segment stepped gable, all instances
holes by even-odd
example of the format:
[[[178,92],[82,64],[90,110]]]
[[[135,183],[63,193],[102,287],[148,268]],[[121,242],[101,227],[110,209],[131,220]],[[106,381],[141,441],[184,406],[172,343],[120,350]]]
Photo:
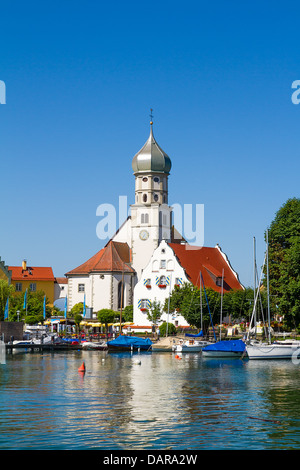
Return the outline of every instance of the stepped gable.
[[[134,272],[134,270],[126,263],[130,263],[130,251],[129,247],[127,243],[116,242],[110,241],[105,247],[98,252],[92,257],[84,263],[78,267],[66,273],[66,276],[74,275],[78,274],[79,275],[85,274],[86,275],[91,273],[107,271],[108,272]]]
[[[224,269],[224,274],[223,289],[225,293],[231,290],[241,290],[244,288],[240,282],[237,274],[231,267],[227,258],[218,245],[214,248],[210,247],[195,247],[187,244],[169,243],[168,245],[171,247],[180,264],[185,270],[187,277],[193,285],[200,287],[200,271],[204,282],[205,288],[211,288],[217,292],[221,292],[222,269]]]

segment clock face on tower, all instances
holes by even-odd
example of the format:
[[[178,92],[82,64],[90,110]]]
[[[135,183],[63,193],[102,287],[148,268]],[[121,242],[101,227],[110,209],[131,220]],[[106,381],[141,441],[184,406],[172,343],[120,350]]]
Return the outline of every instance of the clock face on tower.
[[[147,230],[141,230],[139,236],[141,240],[147,240],[149,236],[149,234]]]

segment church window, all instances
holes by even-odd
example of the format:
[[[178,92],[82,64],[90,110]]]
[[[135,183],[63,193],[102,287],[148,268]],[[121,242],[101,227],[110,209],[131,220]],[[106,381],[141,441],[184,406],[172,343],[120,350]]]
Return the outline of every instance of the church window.
[[[141,216],[141,223],[144,224],[142,223],[148,224],[149,222],[149,214],[145,213],[147,214],[142,213]]]
[[[118,309],[120,309],[124,307],[124,284],[121,279],[118,284]]]
[[[143,194],[143,202],[147,202],[147,194]]]
[[[78,284],[78,292],[85,292],[85,284]]]
[[[159,198],[160,197],[156,194],[154,194],[154,201],[157,202]]]
[[[153,180],[155,183],[159,183],[160,180],[159,177],[154,177]]]
[[[147,177],[143,177],[142,181],[145,182],[149,181],[148,180],[148,178]]]

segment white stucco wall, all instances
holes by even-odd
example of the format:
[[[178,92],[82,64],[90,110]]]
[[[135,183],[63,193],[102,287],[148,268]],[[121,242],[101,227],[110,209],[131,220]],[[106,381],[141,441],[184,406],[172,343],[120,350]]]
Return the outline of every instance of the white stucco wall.
[[[163,307],[165,301],[169,296],[173,289],[177,280],[181,283],[189,282],[183,269],[178,262],[173,251],[163,239],[158,246],[154,251],[149,263],[143,271],[140,281],[136,285],[134,291],[134,324],[139,325],[151,325],[151,323],[147,318],[147,313],[141,310],[141,300],[147,300],[151,302],[155,300],[160,302]],[[179,326],[187,326],[188,324],[182,316],[173,314],[175,312],[169,312],[169,319],[167,313],[163,313],[160,321],[168,321]],[[165,276],[167,284],[165,288],[159,287],[159,280],[161,276]],[[146,287],[145,282],[149,278],[151,282],[151,288]]]

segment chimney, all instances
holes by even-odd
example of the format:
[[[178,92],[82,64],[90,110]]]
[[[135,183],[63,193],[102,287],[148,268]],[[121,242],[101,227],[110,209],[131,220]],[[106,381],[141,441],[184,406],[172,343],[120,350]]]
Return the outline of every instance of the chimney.
[[[24,259],[22,262],[22,270],[25,271],[27,270],[27,261]]]

